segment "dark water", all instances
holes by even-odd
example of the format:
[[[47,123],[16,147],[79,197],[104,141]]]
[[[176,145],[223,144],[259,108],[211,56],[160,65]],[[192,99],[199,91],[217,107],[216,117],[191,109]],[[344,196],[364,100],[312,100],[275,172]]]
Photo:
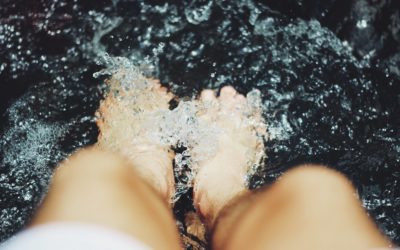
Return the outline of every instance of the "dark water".
[[[284,171],[296,164],[310,162],[326,164],[346,174],[356,185],[365,206],[385,234],[400,245],[400,2],[388,0],[322,1],[303,0],[261,1],[160,1],[15,1],[3,0],[0,9],[0,111],[3,115],[1,120],[0,161],[0,240],[6,239],[26,223],[44,194],[53,169],[59,160],[78,148],[95,142],[98,131],[92,118],[101,97],[101,80],[92,78],[92,74],[102,68],[96,63],[104,52],[142,62],[163,43],[163,51],[153,58],[154,74],[179,96],[193,95],[203,88],[231,84],[244,93],[256,87],[262,91],[271,138],[267,144],[267,171],[253,181],[253,187],[271,182]],[[179,201],[176,209],[178,217],[191,207],[189,194]]]

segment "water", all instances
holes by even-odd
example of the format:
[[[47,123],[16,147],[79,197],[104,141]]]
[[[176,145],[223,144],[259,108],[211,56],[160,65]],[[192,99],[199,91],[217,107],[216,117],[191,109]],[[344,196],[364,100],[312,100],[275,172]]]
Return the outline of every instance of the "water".
[[[200,118],[209,110],[221,110],[220,115],[224,115],[225,119],[229,119],[233,115],[222,111],[219,102],[200,102],[194,99],[188,100],[175,98],[176,108],[170,108],[169,102],[172,97],[160,95],[151,90],[155,82],[144,75],[151,75],[151,72],[145,72],[141,69],[154,69],[153,61],[148,61],[148,64],[137,64],[124,57],[111,57],[106,53],[98,63],[105,64],[106,68],[94,73],[93,76],[109,75],[104,95],[107,100],[101,103],[101,107],[96,118],[102,125],[98,127],[102,131],[101,144],[106,149],[121,153],[128,157],[136,158],[131,153],[132,147],[146,143],[164,148],[180,148],[174,158],[176,183],[177,188],[174,201],[176,201],[191,188],[200,163],[214,156],[219,146],[215,139],[224,131],[213,121],[206,121]],[[263,107],[260,90],[255,89],[249,92],[241,110],[242,118],[238,124],[233,124],[236,129],[244,129],[251,128],[258,132],[257,137],[260,146],[266,138],[265,121],[260,117]],[[251,169],[249,176],[255,176],[264,165],[261,159],[265,157],[264,149],[260,148],[255,157],[249,157],[249,165]],[[155,54],[161,53],[163,46],[159,46]],[[122,124],[130,124],[127,126],[118,126]],[[113,100],[117,101],[118,105],[114,104]],[[103,128],[108,131],[103,133]]]
[[[271,3],[260,1],[193,1],[160,3],[152,1],[107,1],[92,3],[88,1],[5,1],[0,10],[0,111],[4,114],[1,121],[0,188],[0,240],[5,239],[24,225],[45,192],[53,169],[58,161],[82,146],[94,143],[98,133],[95,123],[94,115],[105,88],[101,74],[95,79],[92,74],[104,68],[98,62],[104,62],[104,53],[122,57],[116,65],[133,63],[142,71],[158,78],[179,96],[194,96],[205,87],[217,88],[229,83],[245,94],[256,88],[260,89],[270,136],[267,145],[266,168],[251,180],[253,188],[273,181],[282,172],[298,163],[311,162],[327,164],[347,175],[356,185],[365,206],[384,232],[399,245],[400,172],[399,121],[400,93],[400,34],[399,2],[395,1],[370,2],[365,0],[347,1],[334,0],[314,1],[282,1]],[[176,206],[177,217],[181,222],[181,230],[185,231],[183,216],[190,208],[190,190],[182,195]],[[184,111],[191,107],[180,106]]]

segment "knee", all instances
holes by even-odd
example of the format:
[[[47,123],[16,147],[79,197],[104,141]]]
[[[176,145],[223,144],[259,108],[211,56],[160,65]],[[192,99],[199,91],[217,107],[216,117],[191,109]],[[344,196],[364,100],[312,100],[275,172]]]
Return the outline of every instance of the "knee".
[[[86,148],[88,149],[83,149],[75,153],[70,157],[59,165],[54,174],[53,182],[59,182],[63,183],[68,182],[72,182],[94,180],[102,180],[106,179],[109,180],[125,178],[129,175],[131,175],[132,168],[129,167],[129,164],[124,158],[112,153],[102,151],[92,148]]]
[[[320,165],[302,165],[287,172],[281,179],[278,184],[286,192],[292,195],[297,200],[308,202],[320,202],[329,203],[332,201],[336,202],[345,199],[354,198],[356,192],[351,183],[344,175],[336,171]]]
[[[294,184],[307,187],[310,186],[314,187],[318,186],[337,185],[350,185],[350,182],[344,175],[337,171],[322,165],[306,164],[308,165],[301,165],[290,170],[282,177],[282,181],[292,182]]]

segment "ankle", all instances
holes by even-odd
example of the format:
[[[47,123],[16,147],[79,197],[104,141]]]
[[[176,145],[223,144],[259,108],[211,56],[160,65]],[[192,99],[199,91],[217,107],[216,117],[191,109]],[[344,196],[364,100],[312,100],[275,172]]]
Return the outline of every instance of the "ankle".
[[[174,194],[174,190],[175,186],[174,181],[172,159],[168,152],[145,152],[147,153],[139,154],[134,156],[130,159],[133,166],[135,170],[142,179],[146,182],[169,203],[170,203]]]
[[[208,228],[212,228],[221,211],[233,200],[237,197],[242,196],[248,193],[249,191],[246,187],[244,182],[232,174],[226,173],[229,175],[224,175],[224,181],[218,180],[211,176],[221,176],[219,175],[203,176],[204,181],[200,181],[195,184],[194,189],[194,204],[197,210],[206,224]]]

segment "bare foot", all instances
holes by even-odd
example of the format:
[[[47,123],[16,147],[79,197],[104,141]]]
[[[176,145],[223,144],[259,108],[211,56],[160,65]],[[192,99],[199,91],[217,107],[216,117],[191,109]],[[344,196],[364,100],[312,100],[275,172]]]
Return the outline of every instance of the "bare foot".
[[[200,117],[214,126],[219,127],[222,131],[216,139],[218,146],[218,151],[214,157],[199,164],[198,168],[198,172],[194,182],[194,202],[197,209],[206,221],[207,226],[211,227],[221,209],[230,201],[234,198],[242,194],[248,193],[247,182],[247,175],[250,168],[253,164],[259,163],[264,154],[264,146],[262,136],[266,134],[265,127],[258,125],[263,124],[261,114],[261,110],[250,112],[248,100],[244,96],[237,93],[234,88],[227,86],[222,89],[219,97],[217,99],[213,90],[204,90],[201,94],[200,102],[205,106],[204,112]],[[253,124],[258,123],[257,127]]]
[[[174,155],[166,145],[159,145],[148,139],[147,135],[151,130],[145,122],[148,117],[161,110],[168,110],[169,106],[169,102],[174,96],[163,88],[157,80],[142,78],[136,80],[141,82],[139,84],[131,83],[131,86],[126,86],[126,83],[122,84],[117,77],[109,80],[109,91],[105,99],[101,102],[100,107],[97,113],[98,118],[97,123],[100,131],[97,146],[102,149],[119,153],[127,157],[140,175],[170,203],[171,199],[174,194],[174,182],[172,160]],[[140,84],[140,88],[136,86]]]

